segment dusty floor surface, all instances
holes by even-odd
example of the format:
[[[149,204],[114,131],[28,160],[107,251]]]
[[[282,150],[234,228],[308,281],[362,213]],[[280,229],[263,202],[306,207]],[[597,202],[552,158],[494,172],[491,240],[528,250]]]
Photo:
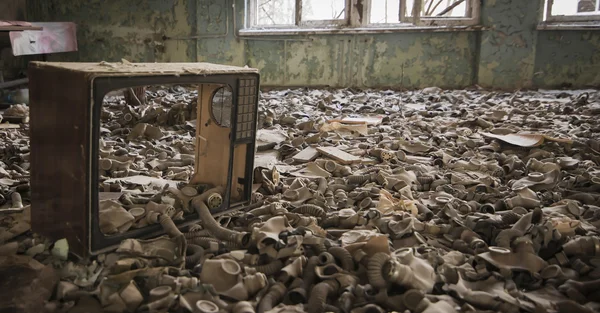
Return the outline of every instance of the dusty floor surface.
[[[121,197],[101,202],[102,232],[111,235],[160,222],[167,235],[151,240],[125,240],[116,251],[81,261],[69,254],[66,240],[51,241],[30,232],[29,179],[27,124],[17,129],[2,128],[0,181],[3,206],[0,213],[0,312],[338,312],[592,312],[600,309],[600,167],[600,94],[596,90],[501,93],[478,90],[445,91],[434,88],[408,92],[341,90],[290,90],[265,92],[261,94],[255,175],[254,209],[213,219],[205,215],[209,207],[218,205],[220,186],[187,186],[193,170],[195,93],[182,88],[147,91],[147,105],[129,108],[118,95],[107,99],[103,116],[100,187],[104,191],[121,192]],[[194,210],[204,216],[204,223],[179,231],[173,223]],[[170,186],[152,186],[123,178],[140,175],[171,181]]]

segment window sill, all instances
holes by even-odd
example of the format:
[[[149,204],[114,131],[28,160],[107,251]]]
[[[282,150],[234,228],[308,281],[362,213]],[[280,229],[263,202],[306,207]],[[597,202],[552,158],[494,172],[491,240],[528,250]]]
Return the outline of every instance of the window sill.
[[[537,30],[590,30],[594,31],[596,30],[600,30],[600,22],[587,22],[589,23],[581,22],[544,22],[546,23],[541,23],[537,25]]]
[[[243,37],[270,36],[306,35],[325,35],[348,34],[376,34],[387,33],[410,32],[451,32],[474,31],[484,30],[484,28],[478,25],[470,26],[424,26],[401,25],[397,26],[377,27],[358,27],[354,28],[350,27],[338,28],[252,28],[240,30],[238,36]]]

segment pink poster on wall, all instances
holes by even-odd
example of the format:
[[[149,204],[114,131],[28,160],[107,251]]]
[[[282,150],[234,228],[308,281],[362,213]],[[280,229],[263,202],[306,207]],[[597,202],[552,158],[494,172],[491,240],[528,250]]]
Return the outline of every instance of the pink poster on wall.
[[[32,22],[30,26],[38,26],[43,28],[43,30],[37,30],[15,31],[10,32],[10,38],[14,56],[24,55],[45,54],[65,52],[77,51],[76,26],[73,22],[59,22],[37,23]]]

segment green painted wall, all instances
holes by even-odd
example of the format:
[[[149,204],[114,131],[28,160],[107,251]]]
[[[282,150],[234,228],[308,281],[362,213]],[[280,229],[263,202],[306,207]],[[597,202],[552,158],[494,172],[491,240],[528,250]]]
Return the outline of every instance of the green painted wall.
[[[79,52],[51,56],[50,60],[89,61],[118,61],[122,58],[137,62],[203,61],[254,67],[261,69],[262,85],[281,86],[309,86],[418,88],[432,86],[455,88],[478,84],[484,87],[508,89],[553,86],[569,83],[575,86],[600,84],[597,68],[600,56],[596,53],[599,42],[598,32],[577,32],[535,31],[541,5],[539,1],[482,0],[482,22],[489,30],[477,32],[410,32],[344,35],[237,37],[235,30],[244,26],[244,0],[52,0],[40,1],[28,0],[27,12],[32,20],[45,21],[75,21],[78,25]],[[571,46],[567,49],[561,48],[566,44]]]
[[[77,24],[78,52],[72,53],[54,54],[49,56],[49,60],[88,61],[118,61],[125,57],[128,61],[143,62],[193,61],[195,57],[195,41],[164,41],[163,36],[175,37],[180,36],[190,36],[196,29],[194,25],[196,21],[196,0],[117,0],[113,1],[97,0],[50,0],[44,1],[28,0],[27,9],[30,19],[37,21],[72,21]]]
[[[533,81],[535,85],[549,87],[595,87],[600,86],[600,31],[540,31],[538,37],[538,48],[536,52],[536,61]]]
[[[463,32],[459,33],[406,33],[400,34],[310,36],[299,41],[291,37],[278,41],[246,40],[244,49],[248,65],[261,69],[264,84],[273,85],[289,85],[293,86],[312,85],[352,86],[361,87],[393,87],[414,88],[431,85],[450,87],[458,87],[472,84],[472,74],[476,49],[474,43],[474,33]],[[200,49],[201,56],[204,50]]]
[[[478,84],[483,87],[512,89],[532,86],[532,79],[535,62],[535,54],[537,42],[537,35],[536,26],[538,22],[541,1],[535,0],[517,1],[505,0],[487,0],[482,7],[481,16],[483,25],[490,29],[482,32],[481,40],[478,75]]]

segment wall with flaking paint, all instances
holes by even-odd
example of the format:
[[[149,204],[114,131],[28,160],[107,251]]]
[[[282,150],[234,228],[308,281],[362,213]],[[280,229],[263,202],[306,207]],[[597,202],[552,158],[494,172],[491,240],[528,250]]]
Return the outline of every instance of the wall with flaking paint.
[[[554,88],[563,87],[595,87],[600,86],[600,31],[540,31],[538,37],[538,48],[536,52],[536,64],[534,70],[533,81],[534,85]]]
[[[382,87],[411,88],[434,85],[450,88],[454,88],[473,84],[473,75],[476,52],[475,33],[469,32],[435,33],[415,33],[295,36],[237,37],[233,31],[234,27],[241,28],[244,20],[244,0],[227,1],[211,0],[203,0],[198,2],[207,9],[200,10],[199,21],[208,21],[200,25],[198,33],[204,34],[203,29],[208,25],[222,23],[222,19],[211,24],[211,8],[230,5],[232,19],[206,35],[220,38],[198,38],[197,55],[199,61],[215,62],[255,67],[261,69],[261,81],[263,85],[284,86]]]
[[[476,84],[485,87],[507,89],[553,86],[568,83],[576,86],[600,83],[597,68],[600,58],[597,53],[599,35],[595,32],[536,31],[541,9],[541,1],[482,0],[482,24],[490,29],[479,32],[406,32],[374,34],[242,37],[238,37],[235,30],[244,27],[244,0],[87,0],[54,0],[38,1],[28,0],[28,12],[34,20],[73,21],[78,24],[79,52],[50,56],[54,60],[89,61],[118,61],[122,58],[135,62],[203,61],[254,67],[261,69],[262,85],[279,86],[311,86],[421,88],[434,85],[445,88],[458,88]]]
[[[478,74],[478,84],[483,87],[512,89],[532,87],[532,80],[537,42],[536,25],[538,24],[539,12],[541,2],[536,0],[519,1],[503,0],[488,1],[482,7],[482,24],[490,29],[482,32],[480,50]]]
[[[72,21],[77,24],[78,52],[50,55],[49,60],[90,61],[118,61],[124,58],[134,62],[152,62],[193,61],[195,57],[195,41],[186,42],[164,41],[162,36],[189,36],[195,29],[196,17],[196,0],[119,0],[115,1],[93,0],[82,1],[78,0],[52,0],[42,1],[28,0],[27,9],[31,20],[38,21]]]
[[[288,85],[292,86],[313,85],[321,85],[367,87],[391,87],[414,88],[422,86],[435,85],[453,88],[472,84],[473,58],[476,50],[472,39],[473,33],[408,33],[400,34],[308,36],[304,41],[296,41],[289,37],[281,41],[262,41],[258,39],[248,40],[246,44],[247,64],[261,69],[264,83],[270,85]]]
[[[116,0],[112,1],[90,0],[85,2],[74,0],[48,0],[43,2],[31,0],[28,9],[35,20],[74,21],[78,26],[79,52],[49,56],[49,60],[94,61],[118,61],[122,58],[135,62],[202,61],[257,67],[261,70],[263,85],[302,86],[337,86],[414,88],[432,85],[450,88],[455,88],[473,84],[476,50],[474,32],[376,34],[294,36],[259,38],[238,38],[233,28],[241,28],[244,21],[244,0],[153,0]]]

